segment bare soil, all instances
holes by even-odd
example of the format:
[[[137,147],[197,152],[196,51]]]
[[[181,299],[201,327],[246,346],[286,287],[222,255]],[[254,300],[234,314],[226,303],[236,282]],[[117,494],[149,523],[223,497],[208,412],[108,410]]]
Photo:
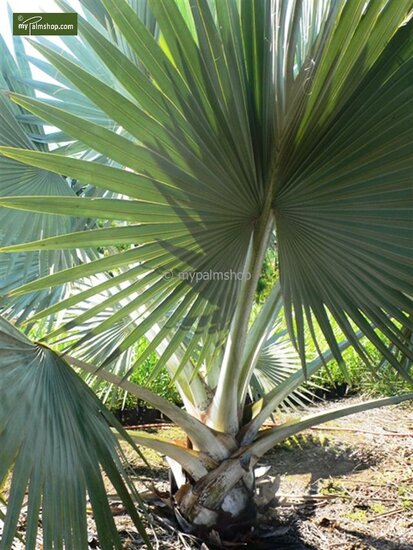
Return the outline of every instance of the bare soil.
[[[272,451],[266,458],[271,467],[268,478],[261,484],[263,493],[274,487],[275,495],[266,513],[280,518],[301,542],[311,548],[321,549],[340,548],[348,550],[359,549],[404,550],[413,549],[413,406],[399,405],[358,414],[326,424],[320,429],[307,430],[300,438]],[[324,409],[337,405],[331,403]]]
[[[298,437],[286,441],[268,454],[261,465],[270,467],[269,471],[257,481],[257,495],[259,507],[260,532],[268,542],[263,548],[278,550],[330,549],[353,550],[413,550],[413,404],[402,404],[350,416],[304,432]],[[142,460],[131,454],[127,455],[130,471],[147,502],[150,514],[144,520],[156,549],[192,549],[210,550],[210,547],[190,536],[178,532],[172,518],[155,491],[168,491],[168,472],[163,460],[150,451],[146,454],[152,468],[147,467]],[[116,523],[124,539],[124,548],[139,549],[144,547],[133,525],[117,500],[116,495],[112,495],[113,509]],[[158,433],[167,439],[184,439],[184,435],[175,428],[159,429]],[[92,517],[89,522],[90,532],[90,548],[99,548]],[[257,543],[231,546],[237,548],[259,549]],[[318,406],[316,410],[325,410],[339,404],[332,402]],[[346,399],[347,404],[358,402],[360,398]],[[21,532],[24,537],[24,514],[22,514]],[[287,420],[285,415],[277,420]]]

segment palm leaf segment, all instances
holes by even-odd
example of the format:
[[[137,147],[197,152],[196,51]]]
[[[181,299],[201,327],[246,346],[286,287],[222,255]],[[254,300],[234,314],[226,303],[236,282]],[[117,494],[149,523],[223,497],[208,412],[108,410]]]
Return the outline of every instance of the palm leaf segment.
[[[35,97],[37,90],[47,96],[43,101],[51,105],[62,107],[74,114],[116,130],[118,126],[50,64],[39,58],[26,55],[21,37],[15,36],[13,41],[15,60],[2,38],[0,38],[0,89]],[[42,120],[12,103],[5,94],[1,98],[1,122],[0,145],[22,147],[32,150],[48,151],[52,145],[54,151],[62,152],[101,162],[111,162],[63,132],[45,133]],[[0,196],[13,195],[35,196],[54,195],[74,197],[80,194],[87,196],[114,196],[114,194],[67,177],[62,178],[51,172],[27,166],[2,156],[0,160]],[[0,259],[0,294],[3,295],[26,282],[97,257],[90,249],[85,253],[66,250],[15,255],[3,255]],[[28,241],[96,226],[96,219],[61,218],[43,214],[31,214],[23,212],[13,215],[9,210],[2,208],[0,212],[1,231],[0,240],[3,246],[17,242]],[[54,289],[12,300],[2,300],[3,312],[20,324],[35,311],[57,302],[68,290],[68,284]],[[97,72],[101,78],[115,86],[113,77],[99,58],[77,37],[62,37],[66,47],[77,53],[75,57],[43,37],[38,39],[60,54],[78,62],[87,70]],[[88,6],[94,13],[87,11],[90,21],[104,32],[110,32],[99,23],[97,18],[104,19],[103,6]],[[56,83],[45,82],[33,80],[29,62],[53,79]],[[156,25],[145,7],[147,3],[139,3],[139,10],[152,32],[156,32]]]
[[[28,97],[14,96],[15,102],[127,169],[127,171],[62,156],[2,149],[7,156],[129,196],[131,201],[69,199],[65,201],[10,199],[6,204],[17,208],[92,215],[105,219],[127,220],[131,225],[54,238],[7,250],[68,249],[90,245],[134,244],[132,249],[24,286],[20,292],[33,291],[116,267],[130,266],[131,297],[128,311],[147,304],[137,327],[117,348],[115,356],[128,348],[155,323],[163,326],[149,353],[165,338],[171,339],[162,358],[165,362],[186,338],[186,362],[202,341],[203,350],[196,360],[215,360],[239,296],[240,281],[183,281],[176,277],[165,280],[163,272],[241,271],[245,268],[252,235],[275,215],[282,287],[288,324],[304,361],[304,318],[317,320],[337,360],[342,358],[327,312],[333,315],[348,339],[363,353],[352,326],[356,323],[397,368],[398,364],[379,338],[378,331],[409,355],[401,327],[410,327],[411,296],[409,222],[411,131],[411,23],[406,22],[410,2],[350,0],[346,2],[179,2],[154,0],[149,3],[162,33],[158,43],[127,2],[102,1],[120,34],[139,60],[139,65],[86,21],[81,21],[81,34],[127,92],[114,90],[72,61],[41,44],[36,47],[69,80],[125,131],[124,136]],[[106,330],[105,324],[90,331],[92,336]]]
[[[358,326],[398,369],[397,362],[378,336],[378,330],[407,355],[411,355],[402,327],[411,327],[411,321],[406,314],[412,310],[411,198],[412,118],[412,58],[411,21],[394,33],[394,23],[402,23],[409,4],[348,2],[340,6],[340,22],[326,37],[325,46],[315,53],[315,66],[310,93],[303,102],[300,120],[291,135],[281,143],[279,182],[275,200],[281,279],[290,328],[294,323],[303,347],[302,314],[316,318],[336,356],[340,357],[335,346],[326,310],[330,311],[348,338],[355,338],[351,323]]]
[[[0,195],[48,195],[75,196],[64,179],[57,175],[39,168],[30,167],[12,159],[0,157]],[[74,264],[75,255],[70,252],[51,252],[14,255],[2,255],[0,259],[0,291],[2,295],[26,282],[48,274],[54,270],[59,270]],[[75,227],[76,220],[68,218],[63,219],[45,214],[22,212],[14,214],[6,208],[0,208],[0,240],[3,245],[26,241],[68,232]],[[45,149],[45,145],[40,141],[44,135],[42,122],[21,125],[20,118],[23,114],[21,109],[14,104],[5,96],[0,95],[0,145],[20,147],[28,150]],[[17,65],[3,41],[0,42],[1,69],[0,74],[0,88],[31,94],[31,89],[23,83],[19,77],[27,76],[28,66],[24,65],[25,61],[19,37],[16,37],[16,49],[20,65]],[[13,317],[23,319],[34,308],[44,307],[62,296],[62,289],[56,289],[52,294],[45,292],[35,297],[26,296],[12,302]],[[2,307],[7,307],[10,303],[3,300]]]
[[[0,316],[0,484],[7,479],[9,471],[13,467],[9,501],[0,548],[11,548],[26,490],[28,494],[28,522],[26,532],[26,548],[37,548],[38,515],[41,508],[44,547],[75,550],[88,547],[86,516],[87,493],[93,510],[102,548],[122,548],[107,498],[101,472],[103,468],[145,539],[135,507],[127,488],[128,483],[120,461],[120,448],[108,424],[117,422],[91,391],[65,362],[51,350],[31,342]]]

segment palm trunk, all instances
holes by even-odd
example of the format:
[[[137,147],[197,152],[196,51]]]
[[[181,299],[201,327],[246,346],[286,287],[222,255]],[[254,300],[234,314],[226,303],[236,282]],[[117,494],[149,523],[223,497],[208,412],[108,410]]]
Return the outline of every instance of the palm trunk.
[[[255,489],[255,478],[253,469],[243,464],[240,459],[229,459],[224,461],[215,469],[195,483],[188,482],[181,486],[174,496],[175,506],[175,514],[182,529],[205,540],[213,539],[216,543],[216,539],[230,541],[252,531],[256,518]]]

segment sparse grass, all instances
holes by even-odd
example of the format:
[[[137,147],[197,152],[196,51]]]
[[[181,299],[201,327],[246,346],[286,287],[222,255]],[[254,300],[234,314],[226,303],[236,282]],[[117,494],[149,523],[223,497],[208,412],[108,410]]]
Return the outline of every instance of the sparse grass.
[[[401,484],[399,488],[398,489],[398,494],[401,498],[401,505],[405,511],[413,511],[413,485],[409,484]]]
[[[375,513],[376,514],[381,514],[386,512],[387,510],[386,506],[380,503],[372,503],[370,506],[371,511]]]
[[[353,521],[362,523],[366,523],[368,518],[367,516],[367,512],[365,509],[361,509],[355,508],[354,510],[345,514],[345,517]]]
[[[330,441],[323,435],[314,435],[310,433],[301,433],[284,440],[277,445],[272,452],[277,452],[277,450],[283,450],[292,452],[298,449],[304,450],[307,448],[313,447],[315,445],[323,447],[327,445]]]
[[[338,497],[347,497],[348,495],[348,491],[341,485],[336,481],[334,480],[329,480],[325,486],[321,488],[320,492],[321,494],[330,495],[334,495]]]
[[[402,506],[405,511],[413,511],[413,501],[411,500],[402,500]]]

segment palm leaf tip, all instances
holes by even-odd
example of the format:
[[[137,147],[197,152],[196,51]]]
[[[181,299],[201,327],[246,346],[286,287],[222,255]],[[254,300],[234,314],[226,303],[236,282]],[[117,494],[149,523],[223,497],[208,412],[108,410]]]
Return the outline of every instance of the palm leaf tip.
[[[10,492],[0,549],[11,549],[18,524],[20,511],[26,492],[28,496],[26,548],[33,549],[38,547],[38,519],[41,514],[44,546],[50,548],[87,548],[86,506],[89,497],[102,548],[122,548],[106,495],[102,469],[123,501],[144,540],[148,541],[127,487],[129,483],[121,466],[118,443],[109,426],[110,414],[86,385],[64,361],[50,349],[30,341],[8,322],[0,317],[0,484],[12,472]]]

